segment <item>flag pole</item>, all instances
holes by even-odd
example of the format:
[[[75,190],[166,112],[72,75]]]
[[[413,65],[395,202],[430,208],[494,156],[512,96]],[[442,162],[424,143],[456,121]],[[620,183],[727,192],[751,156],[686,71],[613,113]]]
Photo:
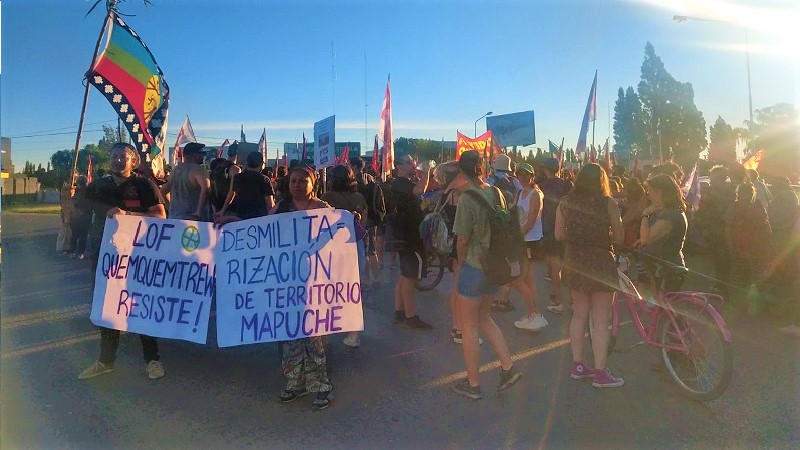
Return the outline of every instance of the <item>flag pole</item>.
[[[118,0],[111,0],[107,7],[107,14],[99,35],[94,49],[92,61],[89,69],[84,77],[86,84],[86,88],[84,94],[81,113],[75,146],[75,153],[72,170],[70,187],[75,184],[77,175],[77,167],[80,143],[83,129],[91,84],[87,78],[88,74],[95,66],[97,59],[97,53],[104,34],[110,22],[113,9]]]

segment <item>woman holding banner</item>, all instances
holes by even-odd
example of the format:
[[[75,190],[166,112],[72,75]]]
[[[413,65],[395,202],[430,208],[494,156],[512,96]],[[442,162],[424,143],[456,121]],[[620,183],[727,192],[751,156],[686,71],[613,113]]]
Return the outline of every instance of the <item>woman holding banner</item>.
[[[286,388],[280,396],[281,402],[288,403],[311,392],[316,393],[313,403],[313,410],[321,410],[327,408],[330,403],[330,395],[333,386],[328,377],[326,356],[324,345],[324,336],[313,336],[281,343],[282,365],[283,371],[286,381]],[[329,208],[329,204],[313,196],[313,192],[316,181],[316,174],[311,168],[304,166],[297,166],[291,170],[288,176],[288,195],[281,199],[269,214],[276,214],[322,208]]]

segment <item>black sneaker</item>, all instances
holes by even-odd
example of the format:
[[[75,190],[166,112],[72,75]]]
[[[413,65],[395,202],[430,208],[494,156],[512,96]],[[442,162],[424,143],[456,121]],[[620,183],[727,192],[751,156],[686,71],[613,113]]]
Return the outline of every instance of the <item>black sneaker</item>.
[[[421,320],[418,315],[416,315],[409,318],[405,318],[405,320],[403,323],[405,327],[410,329],[425,330],[431,330],[433,326]]]
[[[326,391],[322,392],[318,392],[313,402],[313,410],[321,410],[325,409],[329,406],[331,401],[330,397],[331,391]]]
[[[465,379],[452,386],[453,391],[468,398],[475,400],[478,400],[482,398],[482,394],[480,386],[473,387],[469,384],[468,380]]]
[[[403,323],[406,319],[404,311],[400,310],[401,311],[395,311],[394,316],[394,323],[399,324]]]
[[[279,398],[282,403],[288,403],[293,401],[310,393],[305,389],[301,390],[286,390],[282,393],[281,393]]]
[[[509,370],[505,370],[501,369],[500,374],[500,381],[497,387],[497,393],[507,389],[517,382],[521,378],[521,373],[517,372],[513,366]]]

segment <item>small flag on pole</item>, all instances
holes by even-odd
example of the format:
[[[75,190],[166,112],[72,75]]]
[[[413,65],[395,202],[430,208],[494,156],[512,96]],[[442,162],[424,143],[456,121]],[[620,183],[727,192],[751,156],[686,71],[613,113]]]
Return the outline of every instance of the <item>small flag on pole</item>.
[[[372,156],[372,168],[376,176],[380,174],[379,165],[379,154],[378,137],[376,134],[374,142],[374,146]]]
[[[246,140],[245,134],[243,130],[243,124],[241,125],[240,134],[240,141],[244,143],[248,142]]]
[[[86,179],[87,177],[87,185],[92,182],[93,165],[92,156],[88,154],[87,169],[87,174]]]
[[[225,139],[218,151],[217,157],[219,158],[223,158],[226,150],[230,144],[228,139]]]
[[[589,122],[596,120],[596,98],[597,76],[597,69],[594,78],[588,99],[580,131],[578,143],[575,149],[576,154],[581,155],[586,152],[586,143],[589,126]]]
[[[383,151],[381,165],[381,178],[385,181],[390,174],[394,164],[393,128],[392,119],[392,113],[390,89],[390,74],[387,80],[387,84],[381,112],[380,121],[378,131],[379,137],[383,143]]]
[[[258,149],[262,156],[262,158],[265,162],[267,159],[267,140],[265,127],[264,129],[258,143]]]
[[[303,145],[301,162],[304,162],[307,158],[307,141],[304,132],[303,133]]]
[[[179,163],[183,162],[183,156],[182,149],[185,144],[192,142],[197,142],[188,115],[187,115],[179,131],[173,150],[171,161],[171,165],[174,167]]]

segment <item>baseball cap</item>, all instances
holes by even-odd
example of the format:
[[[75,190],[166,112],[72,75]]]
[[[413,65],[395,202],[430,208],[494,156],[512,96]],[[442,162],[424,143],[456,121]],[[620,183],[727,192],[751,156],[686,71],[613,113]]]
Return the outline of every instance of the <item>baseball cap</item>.
[[[519,163],[516,168],[516,172],[525,172],[531,175],[534,175],[534,170],[532,166],[530,164],[526,163]]]
[[[201,143],[192,142],[185,145],[183,149],[183,153],[185,154],[204,153],[208,151],[205,149],[205,145]]]

